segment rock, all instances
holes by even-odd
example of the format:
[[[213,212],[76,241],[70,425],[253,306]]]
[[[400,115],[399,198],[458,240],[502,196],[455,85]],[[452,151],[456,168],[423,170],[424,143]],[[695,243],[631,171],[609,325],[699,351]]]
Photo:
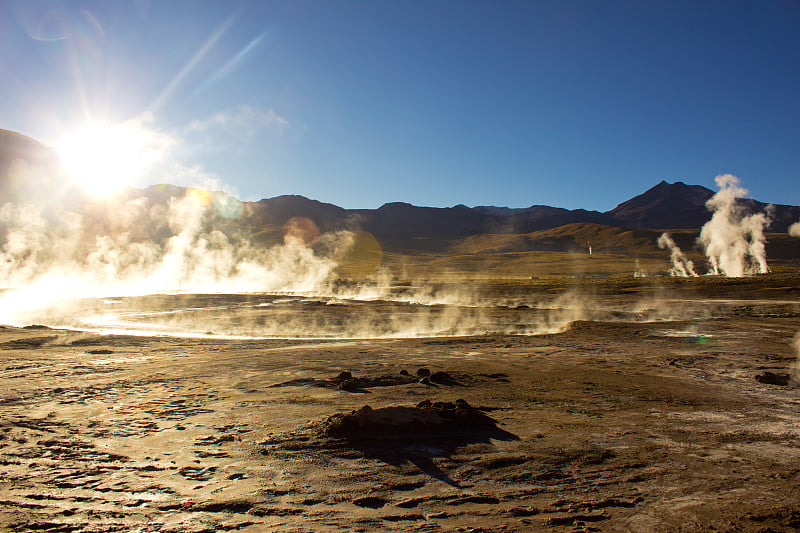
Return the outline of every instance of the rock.
[[[387,501],[383,498],[372,496],[366,496],[364,497],[358,498],[353,501],[354,504],[361,507],[376,509],[380,508],[386,505]]]
[[[755,376],[756,381],[765,384],[770,384],[774,385],[785,386],[789,385],[790,379],[790,375],[788,374],[780,373],[780,374],[767,371],[763,373]]]
[[[432,403],[429,399],[419,403],[416,407],[394,406],[373,409],[367,405],[350,413],[333,415],[326,421],[324,430],[328,435],[349,437],[359,435],[367,435],[374,437],[381,434],[395,436],[405,434],[412,436],[433,432],[451,432],[484,430],[496,427],[494,421],[485,414],[469,405],[465,400],[461,399],[454,402],[438,402]]]
[[[360,390],[360,383],[358,379],[351,378],[349,379],[344,379],[338,384],[337,389],[342,390],[351,391]]]
[[[451,377],[446,372],[440,371],[432,373],[429,377],[430,381],[434,383],[445,384],[453,383]]]
[[[426,377],[431,375],[431,371],[426,368],[422,367],[418,369],[417,368],[416,375],[420,377]]]

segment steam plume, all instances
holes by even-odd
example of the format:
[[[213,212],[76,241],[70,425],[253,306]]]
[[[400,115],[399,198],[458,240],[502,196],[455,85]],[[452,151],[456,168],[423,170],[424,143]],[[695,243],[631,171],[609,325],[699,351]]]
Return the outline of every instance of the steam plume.
[[[710,264],[709,274],[737,277],[755,273],[768,273],[769,269],[766,260],[764,229],[770,222],[765,212],[744,216],[736,203],[736,199],[745,196],[749,191],[739,186],[738,178],[729,174],[717,176],[715,180],[720,189],[706,204],[707,208],[713,212],[712,218],[703,227],[698,241],[703,245]]]
[[[800,222],[796,222],[798,223],[795,223],[790,226],[788,231],[790,235],[796,237],[800,237]]]
[[[663,233],[657,240],[658,247],[662,249],[668,249],[670,252],[672,267],[670,271],[670,275],[680,277],[698,276],[694,269],[694,265],[692,261],[687,258],[668,233]]]
[[[3,294],[0,308],[6,316],[0,316],[0,322],[16,323],[11,313],[24,307],[45,306],[59,299],[88,296],[133,295],[163,291],[228,292],[283,291],[301,292],[320,289],[332,279],[337,263],[337,256],[348,248],[350,241],[348,232],[320,235],[314,246],[288,231],[282,244],[266,247],[253,245],[248,235],[222,232],[210,222],[213,205],[210,193],[190,191],[184,198],[171,198],[167,204],[150,202],[147,198],[98,202],[74,211],[48,215],[31,205],[5,205],[0,210],[0,226],[5,232],[5,241],[0,252],[0,286],[16,288]]]

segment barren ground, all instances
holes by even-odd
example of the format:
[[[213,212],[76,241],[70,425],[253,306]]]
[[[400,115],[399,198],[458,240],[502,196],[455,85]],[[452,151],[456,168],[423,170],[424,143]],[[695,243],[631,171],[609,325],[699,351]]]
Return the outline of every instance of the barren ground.
[[[94,335],[42,328],[3,328],[0,337],[0,526],[3,531],[309,531],[796,531],[800,526],[800,387],[757,382],[765,371],[786,375],[795,358],[791,339],[800,328],[800,303],[794,293],[776,290],[756,305],[744,300],[706,319],[641,323],[575,322],[566,332],[551,335],[369,340],[228,340]],[[461,431],[406,428],[369,436],[368,443],[325,434],[325,421],[332,415],[369,407],[414,406],[425,400],[454,402],[461,398],[494,420],[496,426]],[[419,368],[447,372],[449,380],[420,383],[415,377]],[[345,370],[357,379],[337,388],[336,376]]]

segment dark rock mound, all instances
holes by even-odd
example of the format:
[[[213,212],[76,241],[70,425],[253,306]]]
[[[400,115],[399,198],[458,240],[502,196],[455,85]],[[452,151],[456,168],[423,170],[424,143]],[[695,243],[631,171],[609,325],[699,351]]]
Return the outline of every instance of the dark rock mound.
[[[397,466],[410,463],[425,473],[452,486],[459,487],[458,483],[432,461],[436,457],[449,457],[457,448],[476,443],[491,444],[492,439],[507,441],[518,440],[517,436],[496,426],[496,421],[482,412],[490,408],[475,408],[461,398],[453,402],[433,402],[427,399],[416,406],[391,406],[374,409],[368,406],[346,413],[339,413],[287,434],[273,436],[261,443],[263,455],[286,454],[316,450],[347,459],[372,458]],[[357,504],[364,507],[379,506],[382,501],[366,497]]]
[[[443,371],[438,371],[431,374],[428,378],[431,383],[435,383],[445,385],[454,385],[458,384],[449,374]]]
[[[387,504],[387,500],[379,497],[373,496],[366,496],[364,497],[358,498],[353,501],[354,504],[361,507],[376,509],[383,507]]]
[[[351,372],[343,371],[333,378],[329,379],[301,378],[273,385],[269,387],[279,387],[309,385],[340,390],[350,392],[365,393],[368,388],[405,385],[415,383],[422,383],[428,385],[435,384],[453,386],[460,386],[461,384],[449,374],[443,371],[438,371],[431,373],[430,369],[421,368],[416,371],[416,376],[412,376],[407,370],[401,370],[397,375],[384,375],[372,377],[368,376],[354,376]]]
[[[399,465],[407,462],[415,465],[422,471],[452,486],[459,487],[458,483],[431,461],[435,457],[447,457],[460,447],[474,443],[490,443],[491,439],[510,441],[519,439],[516,435],[498,428],[495,421],[480,410],[461,399],[454,402],[433,402],[426,400],[414,407],[392,406],[375,409],[368,406],[345,414],[336,414],[328,418],[319,429],[325,438],[338,442],[342,449],[351,449],[394,465]]]
[[[789,374],[781,373],[775,373],[767,371],[763,373],[755,376],[756,381],[765,384],[769,384],[783,386],[787,386],[791,383],[791,378]]]
[[[318,380],[313,384],[320,387],[325,387],[352,392],[362,392],[367,388],[402,385],[413,383],[415,381],[409,374],[388,375],[373,377],[361,377],[353,376],[351,372],[343,371],[338,374],[335,378],[328,380]]]
[[[324,426],[324,431],[327,435],[348,438],[366,437],[375,438],[382,436],[396,438],[407,436],[415,438],[436,433],[479,431],[496,429],[495,421],[479,410],[471,406],[463,398],[452,402],[432,402],[426,399],[415,407],[393,406],[376,409],[366,406],[346,414],[337,414],[328,418]]]

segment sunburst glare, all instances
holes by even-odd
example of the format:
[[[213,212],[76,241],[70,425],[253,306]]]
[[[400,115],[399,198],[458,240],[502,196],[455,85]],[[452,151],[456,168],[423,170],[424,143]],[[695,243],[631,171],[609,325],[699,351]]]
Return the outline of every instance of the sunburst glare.
[[[70,180],[80,185],[91,195],[97,197],[108,196],[142,179],[149,170],[157,163],[164,160],[167,151],[174,142],[168,135],[146,128],[139,119],[134,119],[119,124],[99,123],[92,123],[64,135],[56,145],[56,149]]]

